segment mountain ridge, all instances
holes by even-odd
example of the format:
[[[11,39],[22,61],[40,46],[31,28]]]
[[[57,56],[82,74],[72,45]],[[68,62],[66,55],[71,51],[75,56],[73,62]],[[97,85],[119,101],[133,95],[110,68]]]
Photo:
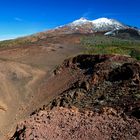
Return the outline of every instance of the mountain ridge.
[[[100,18],[93,20],[87,20],[87,19],[82,17],[82,18],[79,19],[74,21],[68,25],[71,26],[79,26],[90,23],[93,25],[94,30],[98,31],[103,30],[109,30],[107,29],[108,27],[106,26],[113,26],[113,28],[117,29],[121,29],[128,28],[128,26],[114,19],[105,18],[105,17]]]
[[[123,33],[128,33],[128,30],[130,30],[130,37],[131,35],[131,31],[137,32],[137,35],[140,36],[140,29],[137,28],[129,25],[127,25],[115,19],[106,18],[104,17],[93,20],[89,20],[85,18],[81,17],[81,18],[70,23],[60,26],[59,26],[52,30],[46,31],[49,32],[55,32],[56,34],[58,33],[62,34],[77,33],[94,33],[101,32],[105,35],[113,35],[113,36],[117,35],[118,32],[116,32],[122,30],[125,32]]]

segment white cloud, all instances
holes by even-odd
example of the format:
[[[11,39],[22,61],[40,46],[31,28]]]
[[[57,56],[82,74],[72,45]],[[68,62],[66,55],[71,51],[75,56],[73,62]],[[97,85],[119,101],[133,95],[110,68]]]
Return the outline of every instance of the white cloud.
[[[89,9],[84,13],[83,13],[82,17],[87,18],[89,18],[92,14],[93,16],[93,13],[91,9]]]
[[[20,22],[24,20],[18,17],[15,17],[14,20]]]
[[[88,18],[91,13],[92,12],[86,12],[81,16],[87,18]]]

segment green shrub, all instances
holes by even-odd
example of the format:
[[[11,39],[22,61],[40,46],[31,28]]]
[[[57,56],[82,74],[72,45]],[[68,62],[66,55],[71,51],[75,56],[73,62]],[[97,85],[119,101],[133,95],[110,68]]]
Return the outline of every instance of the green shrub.
[[[131,40],[121,39],[113,37],[109,37],[101,35],[97,35],[99,36],[88,36],[81,39],[81,46],[85,47],[86,49],[86,53],[95,54],[114,54],[129,55],[135,58],[140,60],[140,41],[136,40]]]
[[[135,49],[131,51],[130,56],[135,58],[139,60],[140,60],[140,50],[137,50]]]

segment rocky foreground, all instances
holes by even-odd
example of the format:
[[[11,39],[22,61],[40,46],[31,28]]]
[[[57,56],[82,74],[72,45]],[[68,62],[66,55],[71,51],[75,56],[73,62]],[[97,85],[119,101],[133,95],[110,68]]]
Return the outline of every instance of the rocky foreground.
[[[81,55],[65,60],[64,63],[55,70],[54,69],[53,77],[64,75],[67,71],[73,78],[73,83],[71,80],[66,90],[57,96],[51,101],[38,110],[32,113],[30,117],[26,120],[19,123],[15,132],[11,140],[78,140],[140,140],[140,73],[140,62],[126,56],[112,55]]]

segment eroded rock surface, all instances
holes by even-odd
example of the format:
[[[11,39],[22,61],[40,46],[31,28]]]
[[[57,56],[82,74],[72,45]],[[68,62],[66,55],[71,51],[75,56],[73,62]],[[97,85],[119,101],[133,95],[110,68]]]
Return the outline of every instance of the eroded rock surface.
[[[80,55],[66,60],[65,60],[63,64],[57,68],[54,72],[54,77],[64,75],[66,71],[73,76],[75,76],[75,80],[71,81],[67,87],[65,91],[55,97],[51,100],[49,104],[47,103],[40,109],[36,111],[31,114],[30,118],[18,124],[17,129],[12,139],[13,140],[19,139],[20,140],[29,140],[34,139],[41,140],[39,139],[46,140],[44,139],[51,140],[86,140],[114,140],[112,139],[119,140],[140,140],[140,131],[139,133],[140,125],[140,69],[140,62],[126,56],[112,55]]]

